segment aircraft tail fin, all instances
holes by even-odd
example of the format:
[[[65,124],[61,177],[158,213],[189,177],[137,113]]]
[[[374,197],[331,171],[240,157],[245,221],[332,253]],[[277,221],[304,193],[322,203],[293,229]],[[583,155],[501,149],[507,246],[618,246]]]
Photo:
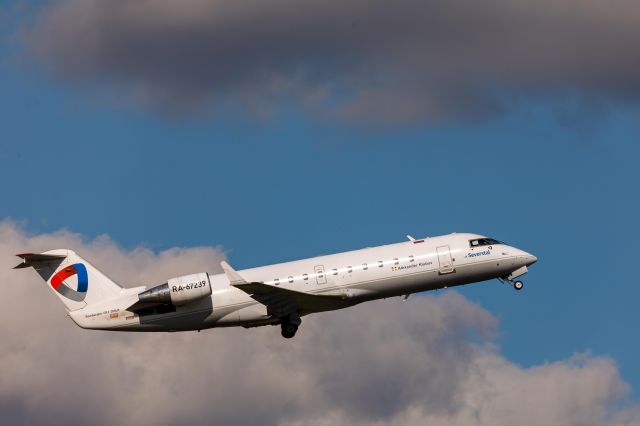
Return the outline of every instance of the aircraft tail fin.
[[[122,288],[97,269],[90,263],[71,250],[59,249],[39,254],[29,253],[17,254],[24,261],[13,269],[19,269],[33,267],[46,282],[51,289],[64,304],[69,311],[75,311],[93,303],[111,298],[119,295]]]

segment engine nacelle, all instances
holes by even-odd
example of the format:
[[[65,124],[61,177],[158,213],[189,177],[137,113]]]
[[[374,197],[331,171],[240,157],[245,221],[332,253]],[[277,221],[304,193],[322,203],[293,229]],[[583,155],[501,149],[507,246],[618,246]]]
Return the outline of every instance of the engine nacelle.
[[[169,280],[168,284],[171,301],[174,305],[180,305],[212,295],[212,290],[208,273],[198,273],[174,278]]]
[[[170,279],[167,283],[154,287],[139,294],[139,302],[143,303],[156,304],[160,303],[178,305],[182,305],[212,295],[212,290],[209,275],[205,273],[192,274]]]

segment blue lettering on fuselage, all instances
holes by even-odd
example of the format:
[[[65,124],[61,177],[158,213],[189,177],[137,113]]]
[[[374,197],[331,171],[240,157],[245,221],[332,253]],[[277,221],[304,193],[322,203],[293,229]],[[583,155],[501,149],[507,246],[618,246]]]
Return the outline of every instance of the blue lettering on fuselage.
[[[472,252],[468,253],[465,257],[473,257],[486,256],[491,254],[491,250],[488,249],[480,252]]]

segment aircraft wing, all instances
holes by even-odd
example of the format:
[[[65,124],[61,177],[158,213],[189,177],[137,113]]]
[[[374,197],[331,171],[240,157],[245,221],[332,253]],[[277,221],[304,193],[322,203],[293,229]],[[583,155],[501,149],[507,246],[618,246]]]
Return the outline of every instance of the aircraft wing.
[[[270,314],[279,317],[283,317],[297,311],[302,315],[313,312],[340,309],[350,305],[343,296],[337,295],[317,295],[274,286],[257,282],[248,282],[237,273],[228,263],[223,261],[221,265],[225,273],[229,279],[231,285],[249,294],[252,298],[266,306]]]

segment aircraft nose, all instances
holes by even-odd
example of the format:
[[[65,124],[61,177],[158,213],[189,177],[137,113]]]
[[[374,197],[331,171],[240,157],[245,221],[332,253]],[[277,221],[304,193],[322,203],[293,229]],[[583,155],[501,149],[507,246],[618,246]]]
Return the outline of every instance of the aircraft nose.
[[[532,265],[538,261],[538,258],[534,255],[527,253],[526,253],[524,257],[525,263],[526,261],[526,266],[528,266]]]

